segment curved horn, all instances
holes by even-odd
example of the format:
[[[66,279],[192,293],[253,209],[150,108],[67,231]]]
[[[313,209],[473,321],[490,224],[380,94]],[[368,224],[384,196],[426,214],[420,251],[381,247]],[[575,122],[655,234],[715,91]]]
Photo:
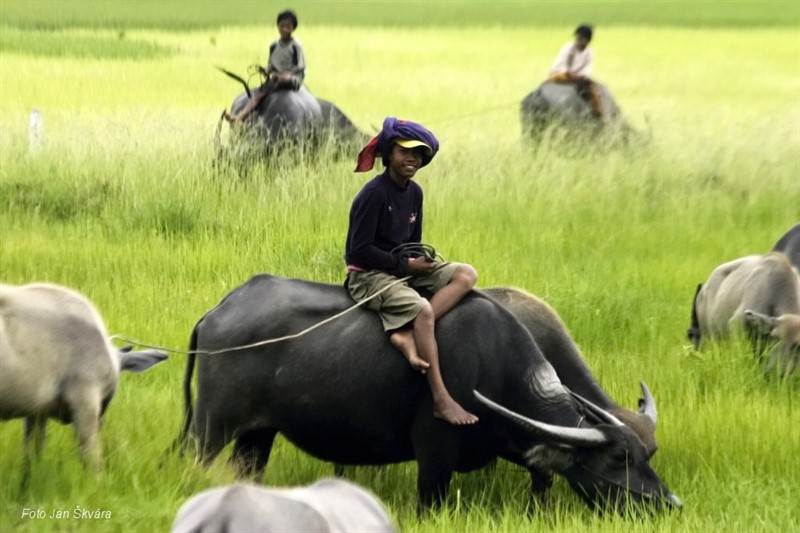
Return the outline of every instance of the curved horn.
[[[604,409],[600,407],[578,394],[570,390],[569,393],[589,410],[593,414],[600,419],[600,421],[616,426],[625,426],[625,424],[619,419]]]
[[[231,78],[239,82],[243,85],[248,98],[252,98],[252,96],[248,83],[242,78],[236,74],[223,68],[219,66],[216,66],[217,69]]]
[[[525,429],[538,434],[543,434],[562,443],[577,446],[595,446],[607,442],[605,435],[599,430],[592,428],[573,428],[557,426],[527,418],[504,407],[488,399],[473,389],[473,393],[480,402],[493,411],[514,422]]]
[[[642,397],[639,401],[639,412],[645,415],[652,420],[653,424],[657,425],[657,410],[654,398],[645,383],[640,381],[640,386],[642,393]]]

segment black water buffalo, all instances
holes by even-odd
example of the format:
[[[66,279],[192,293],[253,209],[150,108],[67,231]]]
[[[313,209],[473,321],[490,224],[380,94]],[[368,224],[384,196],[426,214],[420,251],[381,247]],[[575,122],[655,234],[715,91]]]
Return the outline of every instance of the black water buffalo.
[[[554,125],[577,131],[596,132],[600,123],[593,117],[591,105],[579,95],[575,84],[544,81],[537,89],[530,93],[522,100],[520,112],[523,135],[537,140],[547,128]],[[596,83],[601,96],[601,100],[606,127],[613,125],[624,126],[620,110],[607,88],[603,84]]]
[[[102,461],[101,447],[98,433],[104,412],[115,394],[120,371],[141,372],[166,359],[166,354],[151,350],[139,352],[116,349],[110,344],[105,324],[93,304],[83,295],[69,288],[47,283],[37,283],[19,286],[0,284],[0,420],[25,418],[25,469],[23,484],[28,478],[31,457],[42,451],[47,420],[53,418],[65,423],[72,423],[79,443],[82,459],[96,470],[100,469]]]
[[[797,223],[784,234],[775,244],[771,251],[785,253],[795,268],[800,269],[800,223]]]
[[[304,85],[298,90],[275,90],[266,96],[240,127],[233,128],[230,146],[226,148],[221,143],[222,116],[219,120],[215,137],[215,145],[218,157],[226,155],[233,157],[272,156],[288,147],[299,148],[311,153],[325,143],[332,145],[337,152],[346,150],[353,151],[363,143],[366,137],[339,108],[329,101],[318,99]],[[249,99],[247,93],[241,93],[233,102],[230,110],[232,114],[240,113]]]
[[[642,394],[638,411],[632,411],[621,406],[608,396],[591,373],[580,351],[563,322],[555,310],[542,300],[520,289],[508,288],[488,288],[480,291],[499,303],[511,312],[530,333],[547,361],[553,366],[563,385],[621,420],[633,430],[645,445],[650,455],[654,454],[657,449],[655,434],[657,418],[657,408],[652,395],[644,383],[640,383]]]
[[[382,504],[374,495],[352,483],[335,479],[323,479],[307,487],[289,488],[268,488],[245,484],[239,484],[206,490],[194,496],[182,505],[171,529],[172,533],[263,532],[291,531],[309,533],[356,532],[391,533],[397,531]]]
[[[446,496],[452,472],[477,470],[499,456],[529,469],[534,494],[540,495],[547,489],[552,471],[562,474],[589,505],[647,502],[657,508],[680,505],[647,463],[648,451],[639,438],[619,420],[606,412],[603,423],[590,424],[585,417],[587,407],[570,396],[523,326],[507,310],[489,298],[474,292],[438,322],[437,330],[443,378],[454,399],[481,418],[475,426],[453,426],[434,418],[428,385],[389,344],[375,314],[358,308],[329,325],[312,331],[298,339],[235,351],[226,349],[299,331],[353,305],[344,288],[261,274],[233,291],[197,323],[191,337],[191,349],[203,351],[227,350],[219,355],[198,355],[196,410],[191,409],[191,381],[196,357],[189,357],[185,381],[187,420],[183,436],[192,433],[207,464],[233,439],[232,461],[247,471],[260,474],[266,466],[274,436],[279,432],[300,448],[322,460],[341,464],[376,465],[415,460],[418,464],[418,499],[423,508],[439,502]]]
[[[766,346],[771,346],[766,370],[776,367],[787,376],[792,372],[800,360],[800,274],[784,253],[773,252],[765,255],[753,255],[731,261],[717,267],[704,284],[698,285],[692,308],[692,321],[687,335],[698,349],[705,339],[721,339],[729,336],[735,328],[742,328],[750,339],[756,354],[761,354]]]

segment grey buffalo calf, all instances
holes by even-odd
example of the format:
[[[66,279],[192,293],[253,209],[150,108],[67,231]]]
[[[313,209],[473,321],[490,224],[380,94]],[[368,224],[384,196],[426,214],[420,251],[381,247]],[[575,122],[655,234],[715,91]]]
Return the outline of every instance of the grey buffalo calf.
[[[253,485],[241,484],[211,489],[194,496],[181,507],[172,527],[173,533],[260,532],[301,531],[310,533],[359,532],[392,532],[396,531],[386,511],[376,497],[367,491],[343,480],[325,479],[306,487],[286,489],[270,489]]]
[[[728,262],[716,268],[705,283],[699,286],[695,296],[689,333],[690,338],[699,348],[703,339],[718,339],[728,337],[735,328],[742,328],[751,340],[756,353],[761,353],[765,345],[770,347],[767,370],[777,367],[785,376],[792,372],[800,359],[800,276],[785,254],[774,252],[766,255],[752,255]]]
[[[139,352],[116,350],[109,341],[106,328],[98,312],[86,297],[68,288],[50,284],[34,284],[19,286],[0,284],[0,420],[25,418],[26,480],[31,456],[31,440],[34,441],[34,455],[42,450],[47,419],[55,418],[64,423],[74,424],[83,459],[96,469],[100,469],[102,458],[98,434],[102,416],[115,392],[120,370],[143,371],[165,359],[166,355],[154,351]]]

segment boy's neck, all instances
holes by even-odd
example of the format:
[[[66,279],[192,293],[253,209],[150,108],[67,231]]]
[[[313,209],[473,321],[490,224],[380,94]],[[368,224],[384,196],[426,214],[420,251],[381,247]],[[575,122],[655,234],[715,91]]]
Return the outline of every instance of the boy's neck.
[[[411,179],[412,178],[407,178],[396,174],[389,168],[387,173],[389,178],[397,185],[403,188],[407,186]]]
[[[282,36],[280,39],[281,42],[285,43],[289,43],[293,40],[293,36],[290,35],[289,37],[285,39]]]

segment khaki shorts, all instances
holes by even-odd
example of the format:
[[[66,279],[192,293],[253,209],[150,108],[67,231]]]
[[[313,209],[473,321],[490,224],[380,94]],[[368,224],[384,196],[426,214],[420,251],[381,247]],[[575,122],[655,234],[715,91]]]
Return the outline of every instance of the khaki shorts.
[[[432,273],[422,276],[415,276],[404,282],[398,283],[364,304],[366,308],[377,311],[382,321],[385,331],[395,330],[414,320],[419,313],[428,303],[413,287],[426,289],[434,293],[441,289],[449,283],[456,270],[462,263],[448,263],[440,264]],[[349,272],[347,286],[351,296],[355,301],[360,301],[371,296],[389,284],[398,280],[397,276],[381,271],[368,271],[366,272]]]

